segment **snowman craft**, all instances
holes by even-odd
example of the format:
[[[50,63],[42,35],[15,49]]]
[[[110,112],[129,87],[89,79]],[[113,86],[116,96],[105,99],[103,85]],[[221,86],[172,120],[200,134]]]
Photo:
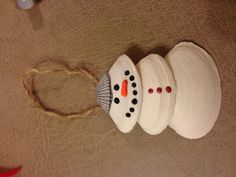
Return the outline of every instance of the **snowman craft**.
[[[221,99],[221,91],[219,74],[216,66],[210,55],[203,49],[191,42],[183,42],[178,44],[163,58],[156,54],[150,54],[144,58],[135,66],[129,57],[125,55],[120,56],[110,69],[108,73],[105,73],[98,84],[96,93],[98,102],[106,113],[108,113],[120,131],[127,133],[131,131],[137,122],[142,127],[144,131],[151,135],[160,134],[168,125],[176,131],[181,136],[192,139],[199,138],[207,134],[212,128],[219,114]]]

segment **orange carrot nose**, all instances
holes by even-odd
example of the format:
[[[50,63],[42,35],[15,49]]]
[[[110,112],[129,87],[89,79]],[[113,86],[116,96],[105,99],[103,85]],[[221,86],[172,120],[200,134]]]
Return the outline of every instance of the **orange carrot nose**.
[[[127,80],[123,80],[122,84],[121,95],[125,97],[127,96],[128,92],[127,85],[128,87],[128,81]]]

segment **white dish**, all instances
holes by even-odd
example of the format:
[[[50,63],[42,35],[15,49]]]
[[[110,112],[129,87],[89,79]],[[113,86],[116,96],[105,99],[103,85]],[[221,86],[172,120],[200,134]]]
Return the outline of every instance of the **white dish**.
[[[140,78],[135,66],[128,56],[122,54],[116,61],[112,66],[107,75],[105,75],[98,85],[97,90],[97,98],[100,104],[111,117],[114,122],[120,131],[126,133],[131,131],[137,122],[139,117],[142,100],[142,89]],[[107,78],[109,76],[109,84],[104,84],[103,82],[108,83]],[[108,99],[111,98],[111,101]]]
[[[193,43],[189,42],[182,42],[177,45],[169,52],[165,58],[171,67],[174,75],[177,86],[176,91],[176,101],[174,113],[172,118],[169,124],[177,133],[184,137],[192,139],[199,138],[207,134],[211,130],[214,125],[219,113],[221,102],[221,94],[220,79],[218,71],[216,66],[213,60],[209,54],[204,50]]]
[[[156,54],[151,54],[144,58],[137,64],[137,68],[141,78],[143,88],[143,99],[140,116],[138,122],[145,132],[152,135],[158,134],[162,132],[167,126],[172,116],[174,110],[175,102],[175,83],[173,75],[171,70],[169,66],[165,60],[160,56]]]

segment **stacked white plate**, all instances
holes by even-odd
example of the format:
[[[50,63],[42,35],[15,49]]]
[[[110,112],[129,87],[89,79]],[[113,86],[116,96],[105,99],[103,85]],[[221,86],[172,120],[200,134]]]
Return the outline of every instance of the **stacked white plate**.
[[[147,134],[155,135],[161,133],[168,125],[172,128],[179,134],[184,137],[192,139],[199,138],[205,135],[211,130],[214,125],[219,113],[221,100],[221,91],[219,74],[216,66],[212,58],[205,50],[190,42],[183,42],[178,44],[163,58],[156,54],[149,55],[141,60],[136,67],[128,56],[123,55],[114,63],[109,72],[104,75],[106,83],[104,86],[104,77],[97,86],[97,97],[98,101],[108,114],[109,113],[114,122],[121,131],[126,133],[132,130],[137,121]]]

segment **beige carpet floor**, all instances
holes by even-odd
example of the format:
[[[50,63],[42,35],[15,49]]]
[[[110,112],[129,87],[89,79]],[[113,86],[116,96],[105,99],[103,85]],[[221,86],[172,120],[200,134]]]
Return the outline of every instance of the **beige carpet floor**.
[[[180,0],[176,1],[170,0],[88,0],[44,0],[28,12],[17,9],[16,0],[0,0],[0,166],[4,168],[15,167],[19,165],[23,167],[22,171],[15,177],[236,177],[236,49],[236,0],[230,0]],[[212,131],[205,137],[195,140],[188,140],[181,137],[168,127],[160,136],[150,136],[144,133],[138,125],[128,134],[123,134],[116,129],[111,119],[101,110],[84,119],[77,119],[66,121],[60,121],[45,114],[34,106],[27,96],[22,86],[21,81],[23,73],[29,69],[45,61],[63,62],[74,68],[80,66],[87,68],[98,78],[109,68],[119,55],[125,53],[137,61],[149,53],[157,53],[163,56],[176,44],[184,40],[194,41],[204,47],[213,57],[218,66],[222,82],[222,108],[218,119]],[[81,109],[85,109],[96,104],[93,83],[83,75],[77,76],[68,76],[62,73],[58,74],[35,75],[35,85],[36,91],[42,102],[49,107],[67,113],[75,112]]]

